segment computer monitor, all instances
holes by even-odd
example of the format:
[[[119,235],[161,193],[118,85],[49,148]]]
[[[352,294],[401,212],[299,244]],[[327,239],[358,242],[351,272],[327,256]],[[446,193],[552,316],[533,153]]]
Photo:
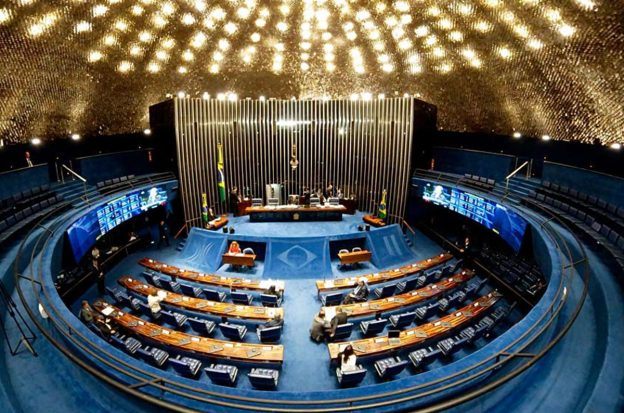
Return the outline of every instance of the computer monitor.
[[[388,337],[391,338],[399,338],[400,336],[401,331],[397,329],[392,329],[388,331]]]

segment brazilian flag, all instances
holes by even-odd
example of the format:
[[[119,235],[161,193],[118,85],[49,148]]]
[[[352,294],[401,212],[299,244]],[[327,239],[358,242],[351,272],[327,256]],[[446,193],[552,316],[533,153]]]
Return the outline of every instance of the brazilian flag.
[[[204,226],[207,226],[208,222],[208,210],[207,199],[207,195],[206,193],[202,193],[202,220],[204,224]]]
[[[387,216],[387,210],[386,201],[387,191],[384,189],[382,193],[382,198],[380,203],[379,206],[378,214],[378,218],[385,220]]]
[[[226,190],[224,174],[224,161],[222,144],[220,142],[218,145],[218,159],[217,163],[218,171],[218,188],[219,198],[222,203],[226,200]]]

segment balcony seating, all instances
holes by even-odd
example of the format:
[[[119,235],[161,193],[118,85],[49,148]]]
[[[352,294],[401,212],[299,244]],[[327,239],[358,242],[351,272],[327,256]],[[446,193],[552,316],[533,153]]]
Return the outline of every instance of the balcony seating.
[[[378,375],[382,379],[390,379],[396,376],[402,372],[409,363],[407,360],[403,360],[398,357],[389,357],[377,361],[373,364]]]
[[[340,368],[336,368],[336,374],[338,382],[341,387],[350,387],[359,385],[363,380],[366,375],[367,371],[360,365],[357,366],[359,367],[355,370],[345,372],[341,372]]]
[[[250,294],[244,292],[232,291],[230,294],[233,303],[241,305],[251,305],[253,300],[253,296]]]
[[[362,321],[360,324],[360,328],[362,332],[365,336],[371,336],[376,335],[382,332],[385,328],[388,322],[388,319],[377,319],[379,320]]]
[[[245,336],[247,332],[247,327],[242,325],[238,325],[227,323],[220,323],[219,326],[221,333],[227,338],[231,340],[238,341],[243,341]]]
[[[146,346],[138,349],[137,354],[139,356],[145,361],[157,367],[161,367],[169,360],[169,355],[166,351],[153,347]]]
[[[199,360],[188,357],[182,357],[178,356],[175,358],[170,358],[169,363],[173,368],[176,372],[183,376],[190,377],[196,377],[201,369],[202,364]]]
[[[204,368],[204,371],[206,374],[214,384],[228,386],[235,386],[238,375],[238,369],[236,366],[221,364],[212,364],[208,367]]]
[[[279,377],[279,371],[274,369],[260,368],[253,368],[248,375],[249,380],[253,387],[258,389],[269,390],[273,390],[277,388]]]
[[[208,288],[203,288],[202,291],[205,298],[212,301],[223,302],[226,300],[227,296],[225,292],[223,292]]]
[[[212,321],[198,318],[194,317],[189,317],[187,320],[192,330],[205,337],[211,336],[213,332],[216,327],[216,323]]]
[[[282,328],[281,326],[265,327],[261,326],[257,328],[256,332],[261,343],[273,343],[278,342],[281,338]]]

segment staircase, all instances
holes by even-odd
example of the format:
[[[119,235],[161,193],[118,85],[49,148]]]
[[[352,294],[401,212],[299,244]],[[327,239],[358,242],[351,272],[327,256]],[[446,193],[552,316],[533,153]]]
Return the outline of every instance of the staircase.
[[[59,183],[51,185],[51,190],[63,196],[64,200],[71,203],[75,207],[80,207],[86,205],[86,202],[84,198],[85,194],[85,189],[83,183],[77,180],[73,181],[67,181],[63,183]],[[87,184],[86,190],[86,194],[89,200],[91,201],[100,196],[100,195],[95,187]]]
[[[528,178],[515,176],[509,180],[508,190],[509,192],[506,197],[507,200],[515,203],[519,203],[521,199],[527,197],[530,191],[535,190],[541,186],[541,180],[534,178]],[[492,193],[498,197],[505,197],[506,191],[507,190],[505,181],[498,181]]]

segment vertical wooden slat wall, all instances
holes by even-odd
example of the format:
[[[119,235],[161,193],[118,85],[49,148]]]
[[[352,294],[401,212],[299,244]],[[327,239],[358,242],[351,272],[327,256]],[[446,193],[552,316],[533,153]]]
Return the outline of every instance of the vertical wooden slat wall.
[[[411,98],[396,98],[373,100],[235,100],[176,98],[175,103],[175,124],[180,183],[185,217],[190,226],[201,226],[201,193],[207,193],[209,206],[218,214],[227,212],[227,202],[219,203],[217,187],[217,144],[223,145],[225,179],[227,192],[236,185],[241,193],[264,198],[265,185],[271,183],[283,184],[283,195],[300,194],[305,186],[324,189],[330,181],[337,188],[341,188],[345,196],[352,194],[357,195],[360,210],[375,211],[384,188],[388,193],[387,199],[389,218],[392,223],[404,213],[409,182],[410,161],[412,146],[414,103]],[[293,171],[290,165],[293,144],[296,148],[299,167]]]

